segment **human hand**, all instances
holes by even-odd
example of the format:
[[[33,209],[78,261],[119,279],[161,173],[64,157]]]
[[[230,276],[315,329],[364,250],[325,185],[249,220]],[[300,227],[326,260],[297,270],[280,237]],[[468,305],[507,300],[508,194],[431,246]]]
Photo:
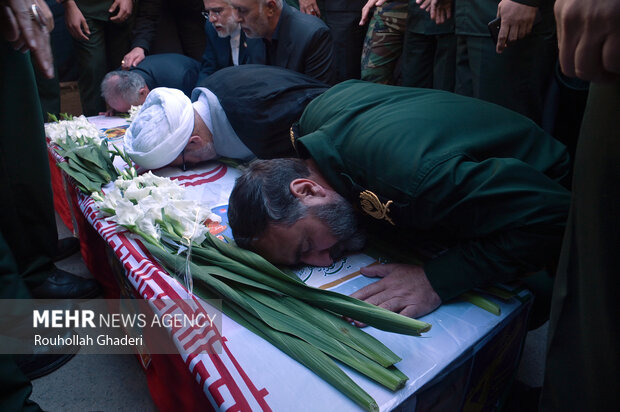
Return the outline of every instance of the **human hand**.
[[[416,2],[420,8],[428,12],[429,12],[431,20],[435,21],[436,24],[442,24],[452,16],[452,0],[416,0]]]
[[[368,21],[371,13],[371,10],[375,7],[379,7],[383,5],[387,0],[368,0],[366,4],[363,6],[362,11],[361,18],[359,24],[361,26],[365,25]]]
[[[117,13],[114,16],[110,17],[110,21],[117,23],[125,22],[130,16],[133,10],[133,0],[115,0],[108,11],[111,14]]]
[[[418,266],[402,264],[387,264],[383,265],[373,265],[359,269],[363,275],[371,277],[381,277],[382,279],[355,292],[350,296],[409,317],[418,317],[429,313],[436,309],[441,303],[441,299],[433,289],[422,267]],[[355,322],[359,326],[363,326],[360,322]]]
[[[126,54],[121,62],[121,66],[123,70],[128,70],[132,67],[136,66],[145,59],[145,52],[143,48],[139,47],[135,47]]]
[[[563,72],[568,76],[596,82],[603,82],[617,79],[620,74],[620,14],[620,0],[556,0],[554,10],[556,19],[559,49],[559,61]]]
[[[318,17],[321,17],[320,11],[318,5],[317,6],[316,0],[299,0],[299,7],[301,12],[307,14],[314,15]]]
[[[40,72],[47,78],[52,78],[54,75],[53,60],[49,38],[49,17],[51,13],[48,6],[44,3],[37,5],[36,11],[41,19],[37,20],[31,13],[32,2],[27,0],[3,0],[0,4],[0,23],[3,36],[15,49],[24,52],[30,50],[35,65]]]
[[[117,112],[112,108],[108,107],[106,111],[104,112],[100,112],[97,114],[102,115],[103,115],[107,117],[111,117],[116,115]]]
[[[64,3],[65,7],[65,20],[69,33],[77,40],[89,41],[90,30],[86,21],[82,13],[74,1],[68,1]]]
[[[509,42],[513,42],[522,38],[529,34],[532,29],[538,8],[518,3],[511,0],[501,0],[498,6],[497,17],[501,17],[501,23],[496,46],[496,52],[501,53],[507,47]]]

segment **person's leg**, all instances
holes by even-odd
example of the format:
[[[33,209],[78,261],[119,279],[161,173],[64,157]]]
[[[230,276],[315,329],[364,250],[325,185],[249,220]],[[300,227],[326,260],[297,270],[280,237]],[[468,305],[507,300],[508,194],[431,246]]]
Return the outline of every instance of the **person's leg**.
[[[396,84],[396,68],[402,53],[406,25],[408,4],[404,2],[394,2],[385,3],[382,7],[376,8],[372,18],[369,23],[361,58],[361,79],[366,81],[385,84]]]
[[[546,36],[540,34],[526,37],[511,45],[502,54],[497,54],[493,43],[490,38],[470,36],[468,40],[468,55],[474,83],[473,96],[488,101],[498,104],[518,112],[530,118],[539,124],[542,120],[543,105],[549,83],[552,75],[556,57],[557,47],[555,39],[552,35]]]
[[[452,34],[435,35],[436,44],[436,48],[434,60],[433,77],[433,88],[453,92],[455,89],[456,65],[456,51],[457,45],[456,36]]]
[[[0,124],[4,125],[0,141],[0,224],[0,230],[15,262],[16,269],[35,298],[83,298],[95,296],[100,291],[95,280],[80,278],[58,269],[52,263],[57,252],[58,240],[54,210],[48,157],[41,112],[30,55],[17,52],[4,42],[0,44]]]
[[[105,28],[106,22],[85,17],[91,33],[88,41],[78,40],[74,40],[74,45],[76,53],[78,66],[80,71],[79,74],[78,83],[83,114],[86,116],[94,116],[106,110],[106,106],[100,91],[100,84],[107,71],[107,65],[105,39]],[[117,60],[119,65],[122,58]]]
[[[24,149],[11,143],[12,140],[27,141],[26,135],[10,134],[20,127],[28,129],[27,115],[40,116],[40,109],[36,100],[36,88],[29,55],[14,51],[4,42],[0,42],[0,120],[4,126],[0,139],[0,190],[3,194],[0,211],[0,215],[10,214],[14,218],[15,208],[5,203],[6,190],[11,190],[6,185],[14,174],[6,175],[7,169],[16,164],[7,165],[5,161],[10,158],[12,149]],[[32,390],[30,382],[20,370],[12,355],[0,355],[0,411],[40,411],[40,407],[28,399]],[[5,228],[5,222],[3,219],[0,223],[0,299],[18,299],[29,298],[30,294],[20,274],[12,250],[5,237],[5,233],[21,238],[36,237],[35,233],[29,234],[10,232],[16,228]],[[14,160],[18,162],[29,157],[28,152],[24,151]],[[42,132],[34,137],[42,137]],[[19,123],[21,117],[24,124]]]
[[[206,38],[204,30],[204,19],[200,13],[184,13],[178,17],[179,24],[178,29],[182,49],[181,53],[198,61],[201,61],[206,45]]]
[[[127,52],[129,52],[131,44],[131,33],[133,26],[133,17],[120,24],[118,24],[107,22],[104,29],[105,35],[106,65],[107,69],[104,74],[110,71],[115,70],[119,67],[123,58]],[[103,75],[99,82],[99,94],[100,92],[100,84],[103,79]]]
[[[22,54],[14,51],[5,43],[1,43],[0,78],[0,123],[3,129],[0,141],[0,222],[0,229],[14,256],[18,271],[31,288],[43,282],[54,268],[52,260],[57,244],[57,233],[54,213],[48,157],[43,127],[43,123],[34,76],[29,54]]]
[[[367,28],[367,26],[359,26],[360,15],[360,11],[348,11],[340,10],[334,11],[327,9],[323,13],[323,17],[325,22],[331,31],[334,48],[334,64],[336,68],[338,82],[350,79],[360,79],[360,72],[362,48]]]
[[[410,87],[433,88],[433,69],[435,50],[435,36],[430,36],[414,33],[407,31],[403,51],[402,80],[402,85]]]
[[[540,407],[544,411],[615,411],[620,401],[620,381],[617,376],[620,365],[620,329],[617,325],[617,315],[620,311],[620,297],[617,286],[617,253],[620,248],[620,214],[617,209],[620,202],[620,142],[616,124],[620,116],[620,80],[607,85],[592,84],[578,141],[573,180],[573,198],[553,293],[549,329],[546,368]]]
[[[50,79],[45,78],[35,71],[38,92],[41,103],[42,114],[44,121],[48,121],[48,113],[53,115],[58,116],[60,112],[60,83],[58,77],[58,73],[55,66],[55,74],[54,78]]]
[[[473,96],[473,89],[474,87],[473,82],[472,69],[470,68],[469,55],[469,46],[468,42],[471,36],[456,35],[456,62],[455,83],[455,87],[454,89],[455,93],[466,96]]]

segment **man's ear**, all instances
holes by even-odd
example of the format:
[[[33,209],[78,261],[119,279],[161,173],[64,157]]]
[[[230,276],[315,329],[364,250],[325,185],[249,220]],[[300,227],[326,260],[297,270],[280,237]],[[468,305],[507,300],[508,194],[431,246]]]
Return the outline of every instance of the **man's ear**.
[[[189,139],[187,145],[187,146],[194,145],[200,145],[202,142],[202,140],[200,136],[196,134],[193,134]]]
[[[139,95],[142,102],[144,102],[150,91],[148,88],[148,87],[145,86],[139,89]]]
[[[276,2],[273,0],[267,0],[266,3],[267,15],[270,17],[274,15],[278,9],[277,8]],[[284,1],[286,0],[282,0]]]
[[[303,203],[307,205],[311,205],[318,200],[320,201],[327,197],[327,193],[324,187],[313,180],[304,178],[299,178],[292,181],[289,186],[291,193]]]

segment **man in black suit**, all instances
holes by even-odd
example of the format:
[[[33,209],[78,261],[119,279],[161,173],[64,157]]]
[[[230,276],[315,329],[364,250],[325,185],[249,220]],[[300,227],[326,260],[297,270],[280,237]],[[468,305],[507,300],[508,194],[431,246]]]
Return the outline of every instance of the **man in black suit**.
[[[302,73],[329,84],[334,84],[336,80],[336,73],[333,61],[333,45],[332,38],[329,28],[317,17],[302,13],[279,0],[229,0],[235,10],[236,17],[246,35],[251,38],[262,38],[265,44],[267,65],[279,66]]]
[[[189,97],[196,84],[200,67],[199,62],[187,56],[174,53],[165,53],[146,56],[136,67],[132,67],[129,71],[121,70],[109,72],[104,78],[101,84],[102,94],[109,108],[107,115],[112,115],[113,111],[120,112],[127,112],[131,106],[141,105],[151,90],[158,87],[166,87],[178,89]]]
[[[263,41],[259,39],[248,39],[234,17],[232,8],[226,0],[204,0],[204,10],[203,14],[208,21],[205,24],[205,28],[207,43],[202,59],[201,67],[198,79],[199,83],[218,70],[229,66],[252,63],[259,64],[265,63],[265,50]]]

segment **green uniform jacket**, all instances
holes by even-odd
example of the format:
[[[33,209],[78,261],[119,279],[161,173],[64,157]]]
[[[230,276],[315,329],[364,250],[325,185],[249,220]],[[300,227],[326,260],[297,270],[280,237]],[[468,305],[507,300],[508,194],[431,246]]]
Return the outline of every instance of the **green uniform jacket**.
[[[351,80],[334,86],[309,104],[295,129],[294,143],[301,157],[312,157],[325,177],[335,190],[353,203],[371,221],[381,226],[387,240],[393,240],[413,251],[417,242],[446,241],[451,245],[441,254],[425,261],[424,269],[433,287],[444,301],[470,289],[497,281],[507,281],[540,268],[557,257],[567,216],[570,193],[559,183],[566,178],[569,161],[565,147],[544,132],[527,118],[499,106],[471,98],[434,90],[396,87]]]

